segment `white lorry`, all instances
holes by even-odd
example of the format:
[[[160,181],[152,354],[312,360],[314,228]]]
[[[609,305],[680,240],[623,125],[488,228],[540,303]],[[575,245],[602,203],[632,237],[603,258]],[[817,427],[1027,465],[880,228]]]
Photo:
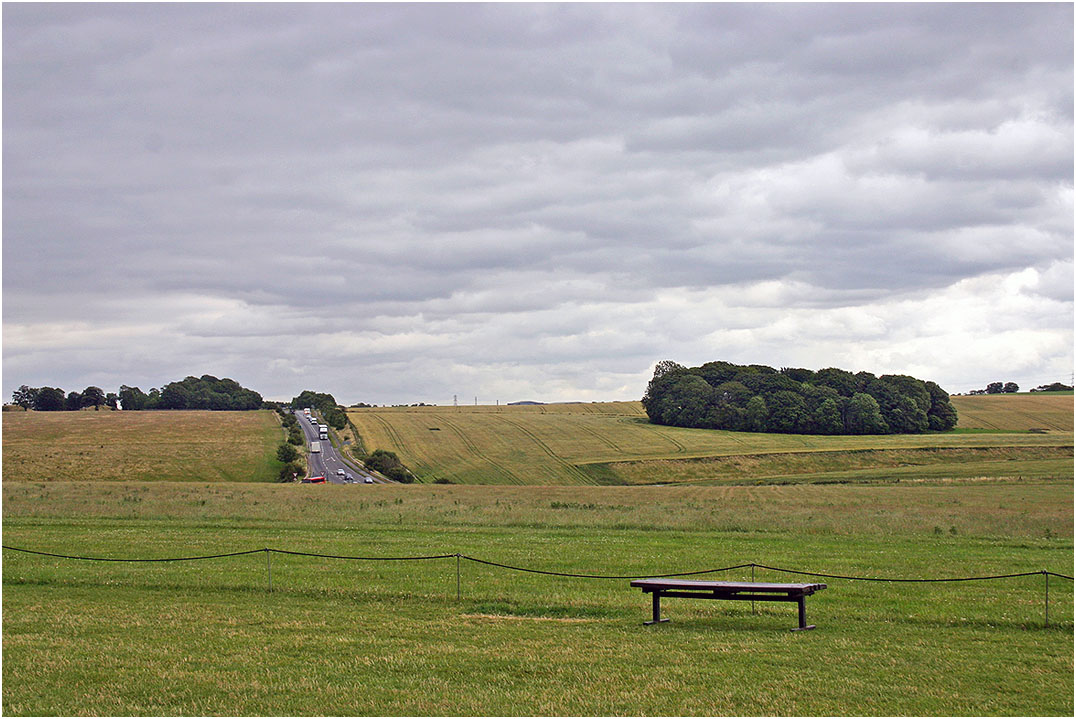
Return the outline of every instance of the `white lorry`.
[[[320,441],[311,441],[310,452],[313,453],[321,453],[321,445]]]
[[[328,440],[328,429],[327,425],[319,425],[319,432],[321,440]]]

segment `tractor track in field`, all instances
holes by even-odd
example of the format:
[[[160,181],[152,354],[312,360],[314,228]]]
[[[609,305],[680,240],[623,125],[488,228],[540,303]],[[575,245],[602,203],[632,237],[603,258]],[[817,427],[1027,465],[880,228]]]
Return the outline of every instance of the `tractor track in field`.
[[[600,442],[618,453],[623,453],[623,449],[610,439],[592,428],[585,425],[586,424],[581,424],[577,427],[584,432],[592,436]]]
[[[405,445],[397,430],[385,419],[375,414],[371,415],[381,424],[385,431],[386,435],[399,451],[403,452]]]
[[[468,451],[472,454],[493,467],[494,467],[513,482],[520,485],[527,484],[522,479],[502,465],[492,459],[481,451],[478,447],[466,434],[461,428],[445,417],[440,417],[440,423],[449,428],[460,440]]]
[[[559,456],[542,440],[534,433],[522,425],[512,420],[502,417],[504,422],[514,427],[536,444],[542,451],[566,469],[570,475],[585,484],[592,484],[593,480],[575,465]]]

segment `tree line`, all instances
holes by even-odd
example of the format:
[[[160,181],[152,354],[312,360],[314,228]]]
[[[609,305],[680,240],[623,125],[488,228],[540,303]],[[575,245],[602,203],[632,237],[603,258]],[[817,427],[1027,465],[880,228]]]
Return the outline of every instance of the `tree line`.
[[[969,395],[1013,393],[1019,392],[1019,386],[1014,382],[999,382],[990,382],[985,389],[970,390]],[[1058,382],[1047,385],[1041,385],[1029,391],[1031,392],[1049,392],[1072,391],[1074,387]]]
[[[761,432],[838,435],[843,434],[891,434],[949,430],[956,426],[957,414],[947,393],[935,383],[904,375],[883,375],[878,377],[868,372],[854,373],[835,368],[814,371],[798,368],[775,369],[764,365],[739,365],[718,361],[691,368],[667,360],[658,363],[642,401],[650,421],[656,424],[686,427]]]
[[[132,410],[181,409],[226,410],[255,410],[263,407],[263,399],[259,393],[243,387],[232,379],[219,379],[210,375],[198,377],[189,376],[182,380],[170,383],[159,389],[153,388],[147,393],[136,387],[121,385],[118,393],[105,393],[100,387],[90,386],[80,393],[75,391],[65,394],[61,388],[47,387],[35,388],[23,385],[13,393],[13,403],[24,408],[39,411],[79,410],[87,407]]]
[[[343,429],[347,424],[347,417],[344,408],[338,404],[333,395],[326,393],[320,393],[309,390],[305,390],[292,400],[289,406],[293,409],[300,410],[306,408],[316,409],[328,425],[338,430]]]

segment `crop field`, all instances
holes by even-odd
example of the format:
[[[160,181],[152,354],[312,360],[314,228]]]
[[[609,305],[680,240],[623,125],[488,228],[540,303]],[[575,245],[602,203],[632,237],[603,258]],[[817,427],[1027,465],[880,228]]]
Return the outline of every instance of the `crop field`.
[[[953,404],[957,408],[959,417],[958,428],[998,430],[1045,430],[1059,432],[1073,432],[1073,394],[1032,393],[1030,394],[961,396],[953,398]]]
[[[680,482],[831,481],[902,478],[907,479],[1055,478],[1072,476],[1072,395],[1020,395],[998,398],[954,397],[961,419],[956,432],[942,434],[836,437],[742,433],[649,425],[639,402],[514,406],[369,408],[348,412],[368,449],[392,449],[424,481],[495,484],[647,484]]]
[[[1044,575],[968,583],[899,584],[833,579],[806,604],[812,632],[792,633],[796,610],[788,605],[667,599],[662,605],[670,623],[644,628],[650,601],[624,579],[583,579],[532,574],[456,559],[452,554],[556,572],[638,576],[750,564],[874,578],[956,578],[1045,570],[1072,574],[1072,481],[955,485],[812,485],[697,487],[318,486],[241,483],[20,482],[3,484],[4,545],[85,556],[167,558],[265,548],[342,556],[395,557],[450,554],[442,559],[379,562],[259,553],[184,563],[95,563],[3,551],[3,713],[17,715],[1071,715],[1073,710],[1073,583],[1050,577],[1048,606]],[[795,581],[795,575],[757,568],[758,581]],[[751,579],[751,568],[709,574],[714,578]]]
[[[140,412],[86,411],[78,412],[3,412],[3,482],[28,481],[100,480],[179,481],[272,481],[279,467],[273,452],[282,439],[281,427],[272,412],[150,411]]]

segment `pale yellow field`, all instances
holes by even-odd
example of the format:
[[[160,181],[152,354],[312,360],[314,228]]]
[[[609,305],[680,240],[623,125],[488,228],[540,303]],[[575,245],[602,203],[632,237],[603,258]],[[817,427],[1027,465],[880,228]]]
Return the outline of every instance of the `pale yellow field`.
[[[378,408],[348,411],[368,450],[380,448],[394,451],[423,481],[446,480],[456,483],[523,484],[570,484],[679,481],[688,478],[670,468],[678,460],[770,454],[800,456],[806,453],[849,453],[868,450],[888,452],[894,467],[916,462],[914,458],[892,453],[897,450],[983,449],[983,461],[990,462],[990,449],[997,447],[1059,447],[1049,461],[1061,461],[1060,467],[1071,466],[1072,431],[1056,429],[1043,434],[1028,433],[1025,427],[1014,427],[1015,432],[835,437],[742,433],[649,425],[639,402],[552,405]],[[863,470],[862,456],[844,462],[829,461],[823,471]],[[997,461],[1005,463],[1006,476],[1020,473],[1014,461],[1044,459],[1036,453],[1025,458],[1018,453]],[[1053,415],[1072,405],[1072,396],[1053,396],[1046,406]],[[662,461],[627,473],[622,467],[609,470],[610,463]],[[1058,469],[1035,464],[1035,474],[1057,474]],[[952,456],[954,463],[966,463],[976,458],[965,453]],[[795,470],[774,466],[767,477],[788,474]],[[1004,413],[994,413],[998,420],[1004,426]],[[692,480],[707,479],[695,473],[689,475]],[[953,476],[967,476],[963,470]]]
[[[284,438],[277,420],[271,411],[225,412],[197,411],[86,411],[78,412],[3,412],[3,481],[112,480],[221,481],[270,481],[274,478],[275,448]]]
[[[988,429],[1025,430],[1040,429],[1063,432],[1074,432],[1073,412],[1074,408],[1073,395],[1035,394],[957,396],[951,399],[958,412],[958,429]]]

